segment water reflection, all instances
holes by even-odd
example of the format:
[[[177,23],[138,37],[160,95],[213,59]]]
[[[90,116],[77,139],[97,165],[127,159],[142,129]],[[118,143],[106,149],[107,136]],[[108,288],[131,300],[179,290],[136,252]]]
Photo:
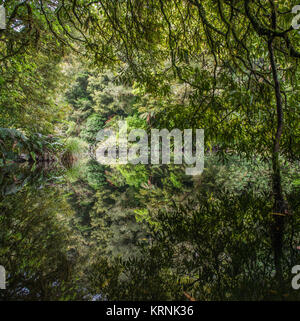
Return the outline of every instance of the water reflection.
[[[289,186],[287,197],[293,216],[284,218],[285,226],[283,233],[282,268],[279,275],[275,268],[271,226],[273,221],[271,197],[268,193],[268,183],[263,180],[252,180],[252,171],[258,171],[257,167],[239,163],[238,170],[230,166],[224,167],[212,158],[201,177],[192,179],[184,175],[184,171],[178,167],[137,167],[107,168],[90,159],[68,170],[56,165],[33,167],[26,164],[12,164],[1,169],[0,234],[0,264],[7,268],[7,289],[0,292],[2,300],[173,300],[240,300],[299,299],[299,293],[291,287],[292,267],[300,263],[298,249],[300,227],[299,220],[300,204],[298,187]]]

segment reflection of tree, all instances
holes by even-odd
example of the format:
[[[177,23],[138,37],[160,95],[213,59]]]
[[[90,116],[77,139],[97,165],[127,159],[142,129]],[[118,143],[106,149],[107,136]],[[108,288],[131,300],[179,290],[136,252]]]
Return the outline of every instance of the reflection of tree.
[[[17,193],[9,195],[1,199],[0,204],[1,211],[0,218],[0,240],[1,244],[0,255],[0,262],[7,270],[7,289],[0,293],[2,299],[31,300],[42,300],[75,299],[82,296],[78,287],[79,283],[75,283],[79,273],[76,263],[76,255],[77,251],[74,234],[70,230],[67,223],[68,217],[72,214],[72,210],[59,190],[50,186],[40,189],[35,186],[28,185]]]
[[[168,244],[173,253],[173,265],[176,269],[176,273],[183,277],[187,277],[187,282],[183,283],[184,288],[192,292],[194,297],[204,300],[211,299],[265,299],[272,298],[272,292],[274,298],[284,298],[284,294],[293,295],[290,284],[291,278],[291,267],[300,261],[295,255],[295,241],[300,232],[295,233],[292,239],[289,237],[284,239],[283,256],[283,284],[277,284],[274,278],[275,266],[270,231],[271,218],[269,214],[272,208],[270,202],[264,198],[253,197],[250,192],[238,197],[226,194],[219,198],[207,198],[197,195],[196,199],[190,199],[187,205],[174,205],[174,209],[168,212],[160,211],[159,218],[164,232],[159,237],[160,242]],[[292,229],[292,222],[285,229]],[[285,235],[290,235],[287,230]]]
[[[297,214],[300,210],[297,190],[292,190],[287,198],[295,216],[286,218],[286,223],[282,235],[283,240],[282,253],[282,278],[279,282],[275,275],[276,267],[274,256],[274,244],[272,240],[272,227],[274,218],[272,214],[272,201],[265,195],[259,195],[250,190],[242,192],[238,195],[228,192],[219,192],[212,194],[208,194],[197,188],[182,202],[160,208],[152,213],[155,229],[152,234],[152,245],[148,248],[144,248],[142,259],[133,259],[94,264],[91,268],[91,280],[92,290],[100,287],[109,299],[145,300],[186,299],[184,292],[199,300],[254,300],[283,299],[299,299],[299,294],[291,288],[291,267],[300,263],[296,247],[300,236],[299,221]],[[105,267],[109,266],[109,273],[105,272]]]
[[[32,300],[59,299],[87,299],[96,294],[111,300],[186,300],[188,296],[200,300],[237,300],[299,299],[298,292],[291,289],[291,267],[300,263],[296,249],[300,235],[300,222],[298,218],[300,207],[298,187],[288,186],[287,201],[294,215],[285,217],[286,223],[282,233],[282,277],[279,281],[275,275],[276,268],[272,238],[272,227],[274,216],[266,182],[258,174],[268,170],[261,164],[252,168],[248,162],[239,162],[234,158],[223,166],[212,156],[208,161],[202,176],[186,182],[181,170],[175,167],[149,168],[148,175],[151,180],[146,184],[126,184],[126,170],[122,186],[106,183],[105,179],[117,177],[118,168],[110,172],[92,160],[82,167],[83,173],[71,183],[59,186],[54,174],[41,169],[29,172],[23,167],[19,171],[14,167],[12,176],[7,168],[2,178],[2,190],[15,183],[18,188],[8,195],[3,196],[0,203],[1,246],[0,263],[5,266],[8,274],[8,289],[1,294],[3,299],[28,299]],[[288,184],[293,171],[290,167],[284,177],[284,184]]]

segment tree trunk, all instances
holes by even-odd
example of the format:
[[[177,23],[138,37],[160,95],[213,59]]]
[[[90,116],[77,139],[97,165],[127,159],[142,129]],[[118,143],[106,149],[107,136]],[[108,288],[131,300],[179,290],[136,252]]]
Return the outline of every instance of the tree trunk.
[[[268,44],[269,57],[272,71],[276,101],[276,108],[277,126],[272,153],[272,165],[273,169],[272,178],[272,188],[274,200],[273,211],[273,221],[271,230],[272,236],[276,274],[277,279],[281,282],[282,280],[282,256],[283,238],[284,220],[287,208],[285,202],[282,190],[280,164],[279,160],[280,150],[280,141],[283,130],[283,116],[282,99],[280,90],[280,86],[273,48],[273,39],[269,39]]]

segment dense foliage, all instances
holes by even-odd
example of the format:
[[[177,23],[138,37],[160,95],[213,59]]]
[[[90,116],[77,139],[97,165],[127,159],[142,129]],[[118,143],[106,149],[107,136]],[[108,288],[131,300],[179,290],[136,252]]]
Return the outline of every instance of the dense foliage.
[[[154,300],[238,300],[299,299],[299,294],[291,288],[291,267],[299,263],[300,219],[300,142],[299,33],[290,25],[294,15],[290,12],[297,1],[158,0],[94,1],[27,1],[5,0],[7,27],[0,31],[0,231],[0,263],[8,271],[7,290],[0,293],[2,299],[55,300],[101,299]],[[151,129],[205,129],[205,169],[201,176],[187,176],[182,165],[119,164],[107,166],[96,161],[97,133],[104,128],[116,129],[120,120],[127,121],[128,130],[138,128],[150,133]]]

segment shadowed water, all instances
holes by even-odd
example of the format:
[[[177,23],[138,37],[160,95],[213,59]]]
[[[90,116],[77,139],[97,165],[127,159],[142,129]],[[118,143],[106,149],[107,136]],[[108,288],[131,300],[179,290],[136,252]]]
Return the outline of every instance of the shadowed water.
[[[264,164],[252,164],[234,159],[224,165],[213,156],[207,159],[204,175],[192,178],[185,175],[183,169],[177,166],[141,166],[105,167],[90,158],[68,170],[56,164],[47,165],[11,164],[1,168],[0,235],[0,264],[6,268],[6,290],[0,290],[0,299],[5,300],[244,300],[299,299],[299,291],[292,289],[292,267],[300,263],[298,245],[300,241],[299,201],[299,187],[289,183],[293,176],[293,169],[286,171],[287,198],[293,215],[285,218],[284,241],[282,251],[282,272],[275,271],[273,252],[273,237],[271,227],[273,218],[271,197],[268,191],[268,181],[252,178],[269,169]]]

